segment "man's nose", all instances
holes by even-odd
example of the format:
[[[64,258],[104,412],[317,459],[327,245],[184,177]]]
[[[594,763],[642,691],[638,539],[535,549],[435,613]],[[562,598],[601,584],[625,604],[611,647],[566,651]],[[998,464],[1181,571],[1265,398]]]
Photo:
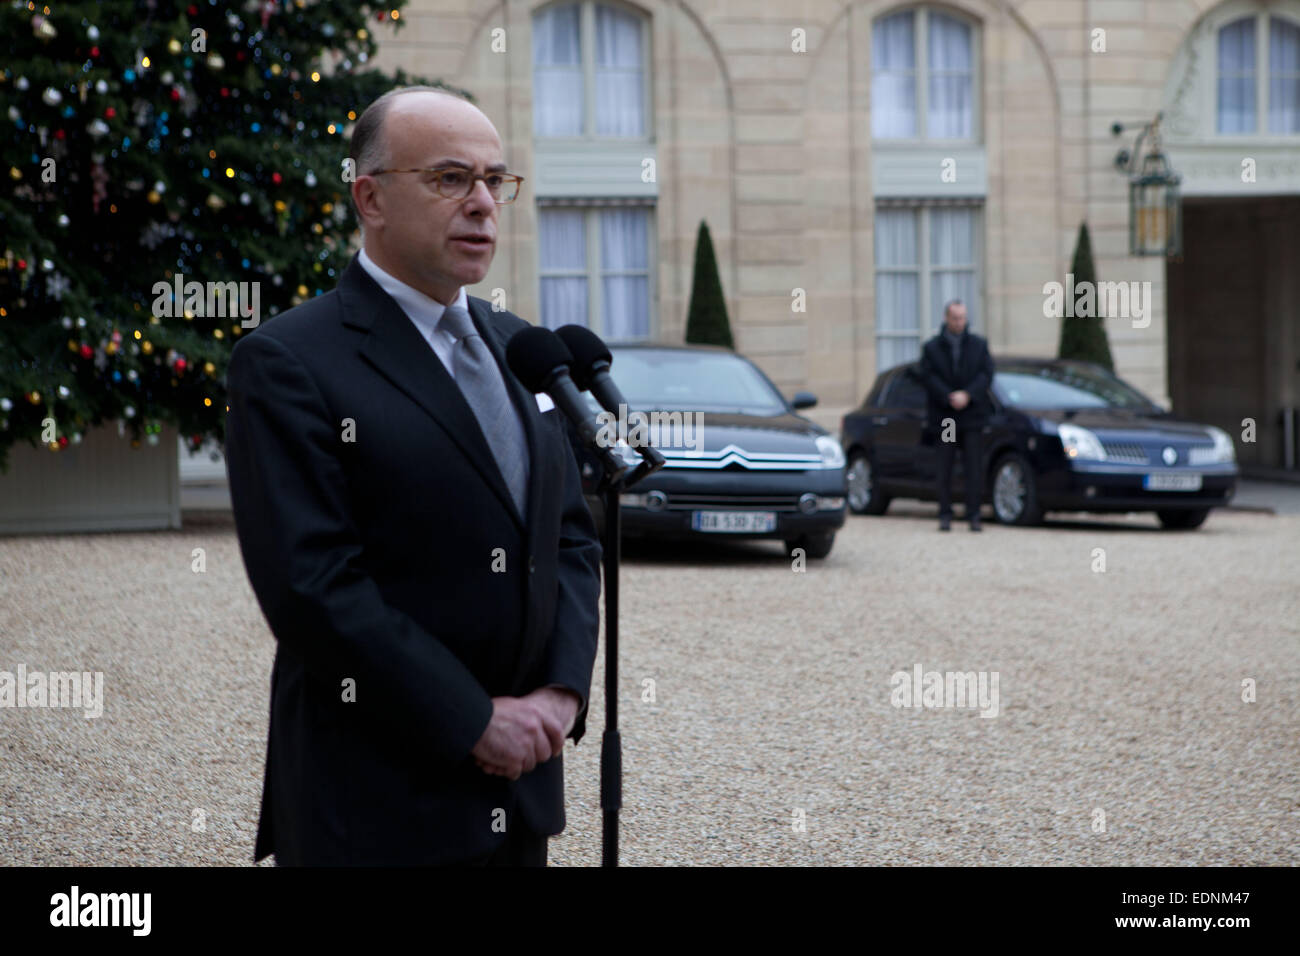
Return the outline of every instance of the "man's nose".
[[[480,179],[475,181],[470,194],[465,201],[467,212],[477,212],[485,214],[490,213],[496,205],[484,180]]]

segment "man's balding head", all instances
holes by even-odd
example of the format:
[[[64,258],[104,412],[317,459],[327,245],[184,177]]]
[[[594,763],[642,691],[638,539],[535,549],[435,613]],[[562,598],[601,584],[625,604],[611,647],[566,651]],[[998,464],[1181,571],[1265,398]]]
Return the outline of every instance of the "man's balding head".
[[[464,98],[449,91],[430,86],[417,85],[392,89],[373,101],[362,113],[355,124],[351,138],[349,155],[353,161],[354,171],[357,175],[367,175],[392,166],[388,135],[385,130],[386,120],[393,107],[405,98],[415,96],[440,98],[433,105],[451,110],[467,109],[476,113],[491,125],[484,114]]]

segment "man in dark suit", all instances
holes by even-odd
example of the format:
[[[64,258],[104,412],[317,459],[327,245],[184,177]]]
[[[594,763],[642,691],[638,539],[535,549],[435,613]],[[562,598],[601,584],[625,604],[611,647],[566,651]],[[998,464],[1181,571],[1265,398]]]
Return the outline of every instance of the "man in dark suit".
[[[960,300],[952,300],[945,306],[943,329],[924,345],[921,362],[921,376],[927,392],[927,429],[931,437],[937,439],[936,459],[940,530],[949,531],[952,515],[951,477],[956,447],[962,448],[965,482],[966,516],[972,531],[980,531],[980,506],[982,495],[982,430],[992,409],[987,393],[994,374],[993,364],[986,340],[968,331],[966,307]]]
[[[354,129],[352,198],[363,226],[363,247],[332,291],[275,317],[238,343],[231,357],[226,455],[238,536],[248,576],[278,644],[271,684],[269,741],[255,860],[274,852],[278,865],[546,864],[546,838],[565,826],[561,752],[566,736],[582,739],[597,640],[600,549],[560,412],[524,389],[505,364],[504,345],[527,322],[463,291],[483,279],[493,258],[500,206],[514,199],[520,182],[506,172],[499,136],[487,117],[463,99],[425,87],[387,93],[365,111]]]

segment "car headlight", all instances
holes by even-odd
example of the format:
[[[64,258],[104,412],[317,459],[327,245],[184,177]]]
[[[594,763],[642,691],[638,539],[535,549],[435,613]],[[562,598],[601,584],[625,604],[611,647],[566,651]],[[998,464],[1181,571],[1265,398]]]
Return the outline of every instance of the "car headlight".
[[[1106,460],[1106,454],[1096,434],[1083,427],[1068,423],[1061,423],[1057,428],[1067,458],[1071,460]]]
[[[844,466],[845,458],[842,449],[836,440],[828,435],[817,436],[815,441],[816,447],[823,459],[827,468],[836,468]]]
[[[1214,426],[1208,426],[1207,431],[1214,444],[1212,452],[1212,461],[1219,463],[1230,463],[1235,462],[1235,448],[1232,438],[1223,430]]]

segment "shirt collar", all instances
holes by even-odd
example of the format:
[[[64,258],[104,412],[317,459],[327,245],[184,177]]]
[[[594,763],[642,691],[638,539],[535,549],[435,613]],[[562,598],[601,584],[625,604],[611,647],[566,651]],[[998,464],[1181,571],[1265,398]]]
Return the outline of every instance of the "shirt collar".
[[[446,306],[393,276],[378,266],[367,254],[363,247],[358,254],[358,261],[379,286],[392,297],[426,337],[430,339],[438,325]],[[465,289],[461,287],[457,291],[456,297],[451,304],[459,306],[469,312],[468,299]]]

